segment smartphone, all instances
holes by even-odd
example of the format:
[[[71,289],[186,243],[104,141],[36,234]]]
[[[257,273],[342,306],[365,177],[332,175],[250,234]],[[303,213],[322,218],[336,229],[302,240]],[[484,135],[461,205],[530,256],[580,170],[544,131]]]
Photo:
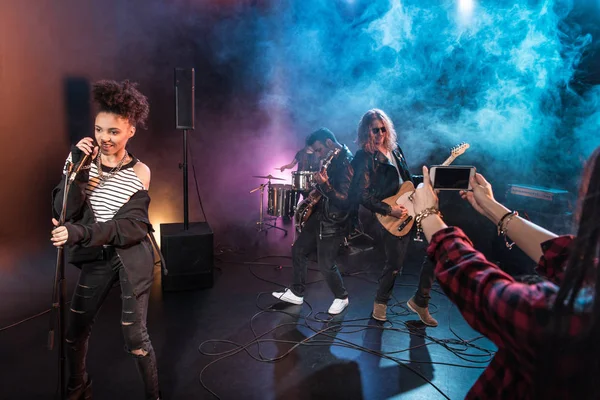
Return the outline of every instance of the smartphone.
[[[476,169],[474,166],[432,166],[430,169],[430,178],[434,190],[472,190],[469,179],[475,175]]]

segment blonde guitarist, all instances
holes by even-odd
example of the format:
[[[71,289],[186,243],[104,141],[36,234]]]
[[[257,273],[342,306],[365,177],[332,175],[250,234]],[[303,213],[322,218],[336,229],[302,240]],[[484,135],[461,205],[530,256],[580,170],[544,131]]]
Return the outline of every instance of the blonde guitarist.
[[[382,110],[372,109],[363,115],[358,126],[358,136],[357,141],[360,147],[353,161],[354,177],[351,185],[350,194],[353,202],[361,205],[374,213],[401,218],[407,215],[407,210],[404,206],[397,204],[390,205],[381,201],[398,193],[401,184],[405,182],[411,182],[415,187],[422,182],[422,176],[412,175],[409,170],[403,153],[397,143],[397,136],[392,121]],[[372,317],[379,321],[387,321],[387,305],[392,296],[393,289],[396,278],[401,274],[410,235],[398,237],[387,231],[382,225],[378,224],[379,238],[382,242],[385,262],[383,266],[373,307]],[[419,315],[428,325],[433,326],[438,325],[425,307]],[[432,273],[429,269],[425,273]]]
[[[302,304],[305,292],[308,261],[311,254],[316,252],[318,266],[335,298],[327,312],[333,315],[341,313],[349,304],[348,295],[336,263],[337,254],[348,232],[352,205],[349,198],[348,193],[353,174],[351,165],[352,155],[346,146],[339,143],[333,133],[324,127],[310,134],[306,142],[321,160],[329,159],[328,155],[333,154],[327,167],[316,173],[313,177],[317,183],[316,189],[320,194],[303,226],[292,248],[293,280],[291,287],[282,292],[274,292],[273,296],[282,301],[293,304]]]

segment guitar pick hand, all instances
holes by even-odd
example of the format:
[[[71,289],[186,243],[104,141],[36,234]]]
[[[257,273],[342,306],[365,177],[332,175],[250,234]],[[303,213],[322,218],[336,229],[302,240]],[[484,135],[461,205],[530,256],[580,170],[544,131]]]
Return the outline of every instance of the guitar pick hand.
[[[395,217],[397,218],[401,218],[407,215],[408,214],[408,210],[402,205],[396,204],[392,206],[391,207],[391,211],[390,215]]]

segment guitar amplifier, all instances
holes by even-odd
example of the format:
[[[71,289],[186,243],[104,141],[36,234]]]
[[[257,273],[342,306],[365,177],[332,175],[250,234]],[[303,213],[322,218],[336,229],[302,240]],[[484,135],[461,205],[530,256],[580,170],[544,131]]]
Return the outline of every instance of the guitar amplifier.
[[[519,184],[509,184],[506,194],[506,206],[512,209],[519,211],[522,216],[543,227],[559,234],[571,233],[572,213],[573,209],[571,200],[572,198],[571,194],[566,190]]]

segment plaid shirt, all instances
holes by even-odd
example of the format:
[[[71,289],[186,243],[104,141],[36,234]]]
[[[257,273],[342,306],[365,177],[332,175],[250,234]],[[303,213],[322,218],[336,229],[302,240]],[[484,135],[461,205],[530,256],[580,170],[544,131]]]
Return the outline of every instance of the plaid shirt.
[[[440,285],[451,301],[455,303],[470,326],[484,335],[496,344],[498,350],[493,359],[467,395],[466,399],[533,399],[536,350],[544,336],[551,312],[552,305],[563,277],[564,270],[573,238],[569,236],[562,236],[542,243],[543,254],[537,267],[537,272],[550,280],[530,285],[519,283],[485,258],[483,254],[475,250],[471,242],[460,228],[450,227],[439,231],[433,237],[427,250],[430,258],[436,263],[435,272]],[[578,367],[576,357],[572,355],[560,358],[560,372],[547,380],[557,398],[569,398],[568,390],[570,377],[577,373]],[[584,315],[580,314],[570,317],[568,335],[572,337],[582,330]]]

